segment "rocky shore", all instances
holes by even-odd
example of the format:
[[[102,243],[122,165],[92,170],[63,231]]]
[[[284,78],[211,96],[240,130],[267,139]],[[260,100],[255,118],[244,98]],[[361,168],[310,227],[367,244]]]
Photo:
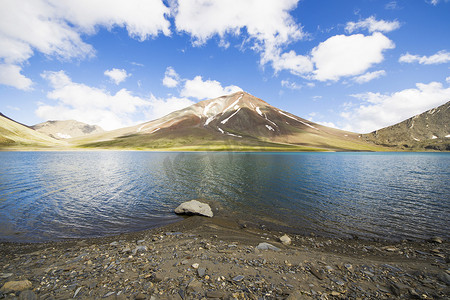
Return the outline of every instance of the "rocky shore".
[[[282,232],[272,231],[229,218],[193,216],[175,224],[149,231],[95,239],[36,244],[22,244],[6,243],[0,244],[0,298],[13,299],[394,299],[448,299],[450,292],[450,274],[448,242],[437,238],[431,241],[417,242],[404,241],[396,243],[334,239],[312,236],[285,236]]]

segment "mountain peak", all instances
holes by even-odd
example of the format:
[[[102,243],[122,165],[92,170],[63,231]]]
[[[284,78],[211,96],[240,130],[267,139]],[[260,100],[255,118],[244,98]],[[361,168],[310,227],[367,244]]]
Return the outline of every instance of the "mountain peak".
[[[244,91],[240,91],[232,94],[202,101],[187,108],[177,111],[157,120],[145,123],[137,128],[137,133],[147,133],[152,134],[157,132],[172,131],[182,128],[192,127],[201,128],[218,133],[222,135],[238,138],[246,137],[272,139],[278,136],[289,135],[299,130],[310,131],[319,131],[319,125],[308,121],[283,111],[272,106],[266,102]]]

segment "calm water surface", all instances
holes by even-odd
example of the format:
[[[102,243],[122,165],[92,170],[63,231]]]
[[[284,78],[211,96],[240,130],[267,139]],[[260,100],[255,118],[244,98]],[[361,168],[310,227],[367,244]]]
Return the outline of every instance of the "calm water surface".
[[[141,230],[163,225],[181,219],[172,212],[179,203],[196,198],[210,199],[240,218],[273,223],[285,230],[297,233],[315,232],[323,235],[345,237],[353,235],[369,238],[396,239],[402,238],[423,239],[435,235],[450,239],[450,155],[445,153],[179,153],[94,151],[96,152],[0,152],[0,241],[40,241],[108,235]]]

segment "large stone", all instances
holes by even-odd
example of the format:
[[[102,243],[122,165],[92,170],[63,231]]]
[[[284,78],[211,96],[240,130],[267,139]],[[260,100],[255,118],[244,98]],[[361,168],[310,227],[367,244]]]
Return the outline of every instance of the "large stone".
[[[175,213],[180,214],[186,214],[190,215],[195,214],[209,217],[213,217],[213,213],[209,205],[198,201],[196,200],[192,200],[183,203],[180,205],[175,209]]]
[[[277,247],[265,242],[258,244],[258,247],[257,245],[256,249],[261,250],[268,250],[279,251],[281,250]]]
[[[12,281],[6,282],[0,290],[0,291],[8,293],[10,292],[14,292],[27,290],[32,288],[32,283],[28,280],[24,280],[20,281]]]

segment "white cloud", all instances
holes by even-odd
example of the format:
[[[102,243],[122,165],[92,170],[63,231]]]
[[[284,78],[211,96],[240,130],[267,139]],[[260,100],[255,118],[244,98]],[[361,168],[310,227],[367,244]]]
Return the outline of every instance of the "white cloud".
[[[397,29],[400,27],[400,23],[397,21],[392,21],[376,20],[374,16],[372,16],[357,22],[347,22],[345,30],[349,33],[353,33],[353,32],[358,30],[359,29],[367,29],[370,33],[377,32],[389,32]]]
[[[450,98],[450,88],[443,88],[442,83],[436,82],[432,82],[428,84],[417,83],[415,88],[407,89],[390,94],[373,93],[371,92],[361,94],[351,95],[362,102],[357,106],[349,106],[346,111],[342,112],[341,116],[345,118],[348,122],[344,127],[345,130],[366,133],[392,125],[397,123],[447,102]]]
[[[273,44],[281,44],[289,42],[290,39],[298,39],[303,37],[303,33],[301,29],[295,22],[288,12],[296,7],[298,0],[280,0],[270,1],[250,0],[246,1],[236,0],[179,0],[176,10],[175,23],[177,30],[189,33],[195,39],[194,44],[202,44],[215,35],[224,38],[226,34],[237,35],[245,28],[249,36],[259,42],[265,42]]]
[[[392,1],[390,2],[385,5],[385,9],[390,10],[394,10],[399,8],[399,7],[396,1]]]
[[[82,38],[83,34],[94,34],[99,26],[111,29],[116,26],[125,27],[131,37],[141,40],[156,36],[161,32],[166,35],[170,34],[170,23],[164,16],[170,12],[161,0],[148,1],[142,0],[134,0],[131,6],[129,1],[111,0],[99,0],[95,1],[83,0],[70,0],[66,1],[52,0],[1,0],[0,5],[0,63],[13,64],[18,65],[27,61],[36,51],[51,57],[56,57],[62,59],[83,58],[94,55],[95,51],[92,46],[84,42]],[[15,77],[19,82],[8,85],[23,87],[24,78],[21,77]]]
[[[306,37],[300,25],[299,26],[288,12],[296,8],[298,0],[272,0],[268,1],[252,0],[243,1],[239,0],[179,0],[175,11],[175,24],[178,31],[186,32],[192,36],[194,45],[202,45],[209,39],[217,35],[220,39],[219,46],[226,48],[230,46],[226,39],[227,35],[244,36],[244,44],[250,44],[252,49],[261,54],[260,65],[275,61],[280,55],[281,47]],[[287,60],[293,62],[290,57],[283,57],[278,64],[285,66]],[[302,69],[297,59],[293,68],[297,72]],[[278,65],[273,68],[280,68]]]
[[[450,77],[446,77],[446,82],[450,84]]]
[[[380,71],[368,72],[366,73],[357,77],[353,78],[354,81],[360,84],[368,82],[372,80],[386,75],[386,74],[385,70],[378,70]]]
[[[151,115],[150,119],[154,119],[162,117],[174,111],[182,109],[196,103],[191,100],[186,98],[170,97],[166,99],[158,98],[152,96],[151,101]]]
[[[335,81],[342,77],[358,75],[364,72],[373,65],[384,60],[383,53],[386,49],[391,49],[395,47],[394,43],[381,33],[375,32],[370,36],[366,36],[359,34],[349,36],[341,35],[334,36],[321,43],[311,51],[311,59],[314,63],[316,68],[314,71],[314,78],[320,81],[333,80]]]
[[[107,76],[117,85],[124,81],[126,78],[131,76],[131,74],[128,74],[126,70],[113,68],[114,69],[108,70],[106,70],[103,74]]]
[[[308,56],[298,55],[292,50],[289,52],[284,53],[281,55],[276,55],[270,59],[272,61],[272,65],[275,71],[278,72],[282,70],[289,70],[293,74],[299,76],[313,71],[313,64]]]
[[[444,50],[442,50],[433,55],[427,57],[427,56],[412,55],[408,53],[407,53],[403,55],[399,58],[399,62],[406,63],[414,63],[416,62],[420,64],[427,64],[425,65],[434,64],[439,64],[446,63],[450,62],[450,52],[448,52]]]
[[[52,105],[40,103],[35,113],[44,120],[62,120],[73,119],[90,124],[96,124],[108,130],[129,126],[136,124],[135,120],[143,114],[146,120],[157,118],[174,110],[180,109],[194,103],[190,100],[182,99],[170,98],[166,100],[162,99],[158,99],[152,95],[147,98],[138,97],[133,95],[130,91],[123,89],[114,94],[112,94],[106,90],[88,86],[84,84],[72,82],[71,78],[63,71],[57,72],[43,72],[42,77],[48,81],[52,89],[47,95],[48,98],[56,101],[56,105]]]
[[[237,92],[242,90],[240,87],[233,85],[222,87],[221,83],[215,80],[205,80],[204,82],[201,76],[197,76],[191,80],[186,80],[185,84],[180,94],[183,97],[190,97],[195,98],[199,100],[210,99]]]
[[[294,82],[292,82],[288,80],[282,80],[281,82],[281,86],[284,87],[294,90],[299,90],[303,87],[302,86]]]
[[[177,86],[180,80],[179,76],[173,68],[174,67],[168,66],[165,72],[165,76],[163,80],[163,85],[170,88],[173,88]]]
[[[16,65],[8,64],[0,64],[0,84],[2,84],[14,87],[18,89],[25,90],[31,90],[32,82],[30,79],[21,74],[21,67]]]

